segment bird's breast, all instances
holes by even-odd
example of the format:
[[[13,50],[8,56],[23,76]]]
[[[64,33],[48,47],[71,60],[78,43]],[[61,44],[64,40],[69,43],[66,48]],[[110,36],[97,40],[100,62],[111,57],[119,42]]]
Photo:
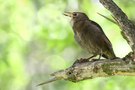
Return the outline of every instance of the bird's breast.
[[[82,26],[82,22],[77,22],[71,21],[73,26],[72,26],[74,33],[74,37],[77,42],[82,46],[81,43],[82,45],[82,34],[83,34],[82,30],[83,30],[81,26]]]

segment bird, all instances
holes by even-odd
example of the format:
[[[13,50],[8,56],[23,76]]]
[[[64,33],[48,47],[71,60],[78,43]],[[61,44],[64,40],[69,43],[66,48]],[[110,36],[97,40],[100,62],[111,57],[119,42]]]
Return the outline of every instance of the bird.
[[[107,37],[103,31],[103,30],[99,24],[94,21],[89,19],[89,18],[85,13],[81,12],[64,12],[64,15],[70,17],[71,19],[71,23],[74,34],[75,41],[81,46],[81,48],[90,53],[92,55],[89,58],[89,59],[95,57],[99,55],[99,60],[102,57],[107,59],[111,59],[112,60],[116,58],[116,56],[113,50],[112,45],[110,41]]]

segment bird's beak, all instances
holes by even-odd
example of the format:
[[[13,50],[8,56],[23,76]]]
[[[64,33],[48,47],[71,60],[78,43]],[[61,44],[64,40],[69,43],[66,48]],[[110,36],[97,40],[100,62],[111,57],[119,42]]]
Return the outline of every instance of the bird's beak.
[[[71,12],[65,12],[64,15],[66,16],[73,17],[73,13]]]

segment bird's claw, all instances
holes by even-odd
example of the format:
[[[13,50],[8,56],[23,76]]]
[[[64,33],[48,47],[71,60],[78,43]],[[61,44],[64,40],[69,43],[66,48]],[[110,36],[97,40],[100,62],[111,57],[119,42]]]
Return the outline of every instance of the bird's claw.
[[[85,58],[79,58],[81,59],[77,59],[73,64],[73,65],[82,63],[89,62],[89,59]]]

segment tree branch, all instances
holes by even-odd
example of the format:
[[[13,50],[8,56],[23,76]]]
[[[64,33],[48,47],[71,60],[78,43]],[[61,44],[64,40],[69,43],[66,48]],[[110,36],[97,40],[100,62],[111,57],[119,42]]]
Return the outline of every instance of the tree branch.
[[[115,19],[119,25],[119,26],[122,30],[122,32],[121,32],[123,37],[126,39],[131,48],[132,48],[133,52],[135,52],[135,26],[133,22],[129,20],[127,16],[112,0],[99,0],[105,8],[109,10],[113,15]]]
[[[123,76],[135,76],[135,63],[132,59],[131,61],[133,53],[128,54],[125,58],[121,59],[110,60],[106,59],[98,60],[94,60],[87,62],[73,64],[72,66],[64,70],[61,70],[56,72],[50,75],[54,77],[52,79],[42,83],[38,84],[38,86],[41,85],[49,83],[53,81],[60,80],[68,80],[74,82],[82,81],[83,80],[88,79],[92,79],[98,77],[107,77],[120,75]]]

